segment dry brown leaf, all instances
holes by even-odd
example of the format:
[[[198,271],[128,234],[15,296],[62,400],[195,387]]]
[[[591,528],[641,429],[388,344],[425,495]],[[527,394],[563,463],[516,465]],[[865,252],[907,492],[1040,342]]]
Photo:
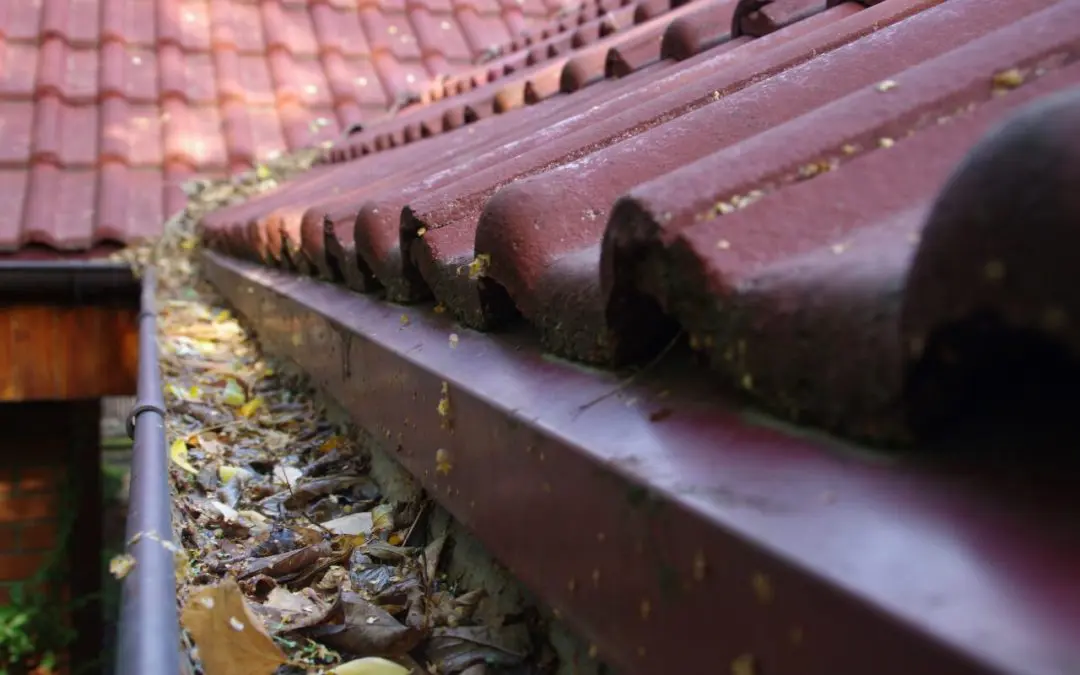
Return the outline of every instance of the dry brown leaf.
[[[301,549],[267,557],[253,559],[249,562],[245,571],[240,577],[241,579],[255,574],[262,573],[272,577],[279,577],[297,573],[317,563],[322,558],[333,554],[330,542],[324,542],[313,546],[308,546]]]
[[[424,548],[423,558],[425,562],[425,575],[429,583],[435,579],[440,560],[440,557],[446,541],[446,535],[444,534],[431,542]]]
[[[365,482],[365,478],[353,476],[335,476],[308,482],[298,486],[294,484],[291,488],[291,493],[284,503],[287,508],[299,508],[319,498],[339,492],[343,492],[355,486]]]
[[[189,631],[198,649],[206,675],[270,675],[288,660],[269,636],[260,622],[251,612],[237,583],[230,578],[215,586],[202,588],[190,595],[182,613],[182,625]]]
[[[264,605],[252,604],[252,609],[263,619],[270,634],[276,635],[297,630],[322,623],[337,605],[336,599],[324,600],[314,590],[307,588],[295,593],[276,586],[270,592]]]
[[[527,628],[521,623],[496,628],[488,626],[473,626],[435,629],[426,648],[426,653],[431,662],[439,668],[439,672],[459,672],[481,663],[489,666],[509,668],[522,663],[531,650],[531,641]]]
[[[407,653],[417,646],[423,637],[423,633],[410,627],[403,625],[387,612],[355,593],[342,593],[340,597],[341,607],[340,623],[317,626],[305,632],[308,636],[337,650],[351,653],[397,655]]]
[[[272,608],[284,612],[299,613],[309,611],[318,604],[315,598],[310,597],[304,593],[294,593],[279,587],[277,587],[270,591],[264,606]]]

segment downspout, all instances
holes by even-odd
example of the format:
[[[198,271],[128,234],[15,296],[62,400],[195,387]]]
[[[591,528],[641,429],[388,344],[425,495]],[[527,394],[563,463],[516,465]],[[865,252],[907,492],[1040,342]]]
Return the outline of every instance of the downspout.
[[[135,559],[135,565],[124,579],[119,628],[119,642],[116,675],[179,675],[181,659],[179,626],[172,536],[171,505],[165,432],[165,409],[158,358],[155,297],[155,274],[148,268],[143,277],[139,329],[137,399],[128,421],[128,433],[133,439],[130,497],[126,531],[129,552]]]

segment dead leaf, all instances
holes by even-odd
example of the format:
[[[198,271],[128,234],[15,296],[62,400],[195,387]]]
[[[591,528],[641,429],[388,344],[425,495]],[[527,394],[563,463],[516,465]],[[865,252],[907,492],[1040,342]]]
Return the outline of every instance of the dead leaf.
[[[391,579],[395,574],[394,566],[375,563],[357,547],[353,552],[349,562],[349,578],[354,590],[361,590],[370,594],[378,594],[389,588],[392,583]]]
[[[383,504],[378,506],[372,511],[373,521],[372,531],[377,532],[382,532],[392,529],[394,525],[393,508],[390,504]]]
[[[441,673],[457,673],[471,666],[482,663],[495,668],[508,668],[522,663],[531,650],[531,641],[527,627],[523,624],[514,624],[497,628],[486,626],[472,626],[452,628],[439,628],[434,630],[426,648],[426,653],[430,661],[436,665]]]
[[[219,501],[212,500],[210,503],[221,515],[227,521],[234,522],[239,520],[239,513],[232,507]]]
[[[242,417],[249,418],[262,406],[263,402],[261,398],[256,397],[241,406],[238,411]]]
[[[279,464],[274,467],[273,474],[273,482],[278,485],[289,486],[295,486],[304,474],[304,472],[298,468]]]
[[[136,560],[132,554],[118,554],[111,559],[109,565],[110,574],[117,579],[122,579],[136,566]]]
[[[364,545],[363,552],[367,555],[374,559],[392,562],[400,562],[409,558],[414,554],[416,548],[398,546],[376,540],[372,540]]]
[[[192,466],[188,459],[188,448],[184,439],[178,438],[172,444],[170,448],[170,457],[172,461],[186,471],[196,476],[200,472]]]
[[[422,632],[403,625],[387,612],[355,593],[341,593],[341,623],[320,625],[304,631],[307,636],[340,651],[353,653],[394,655],[407,653],[417,646],[423,637]]]
[[[234,378],[228,378],[222,396],[223,402],[230,406],[237,407],[243,406],[247,399],[245,391]]]
[[[311,604],[311,600],[303,597],[302,593],[294,593],[280,587],[276,587],[270,592],[264,605],[281,611],[298,612],[302,612],[305,608]]]
[[[222,483],[226,483],[235,478],[243,480],[249,479],[253,477],[252,472],[244,468],[223,464],[218,467],[218,477]]]
[[[336,606],[337,599],[325,600],[309,587],[297,592],[292,592],[280,587],[274,587],[269,593],[265,603],[251,607],[263,619],[269,632],[273,635],[295,631],[322,623]]]
[[[288,660],[269,636],[260,622],[251,612],[239,587],[234,580],[228,579],[215,586],[205,587],[190,595],[182,613],[182,625],[189,631],[199,651],[205,675],[270,675]]]
[[[334,534],[354,536],[359,535],[368,535],[372,530],[373,523],[372,514],[369,512],[359,512],[336,518],[321,524],[322,527]]]
[[[337,448],[341,445],[341,437],[337,436],[333,436],[321,444],[319,448],[319,452],[325,454]]]
[[[281,577],[297,573],[317,563],[320,559],[333,554],[330,542],[323,542],[319,544],[280,554],[261,558],[256,558],[249,561],[244,572],[239,578],[244,578],[258,574],[265,574],[271,577]]]
[[[333,552],[330,556],[322,558],[314,565],[305,570],[294,575],[280,577],[280,581],[298,586],[308,586],[325,577],[325,572],[335,565],[339,565],[347,561],[353,547],[345,541],[345,547]]]
[[[321,497],[345,491],[357,485],[362,484],[367,480],[361,477],[349,476],[335,476],[311,481],[298,486],[293,484],[289,497],[284,502],[284,506],[288,508],[299,508]]]
[[[435,579],[442,551],[446,541],[446,535],[444,534],[432,541],[424,550],[423,557],[425,564],[425,570],[426,578],[429,582]]]

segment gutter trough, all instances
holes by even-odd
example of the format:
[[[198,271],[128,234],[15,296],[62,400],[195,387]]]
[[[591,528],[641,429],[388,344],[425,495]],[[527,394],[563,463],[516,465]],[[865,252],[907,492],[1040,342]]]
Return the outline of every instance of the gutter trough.
[[[421,483],[426,491],[479,538],[501,563],[595,646],[597,657],[625,673],[730,672],[750,675],[833,673],[988,675],[1063,675],[1080,662],[1080,598],[1074,582],[1080,551],[1064,492],[1035,488],[1043,479],[976,457],[947,464],[871,452],[807,430],[791,429],[757,413],[700,377],[678,350],[632,382],[551,358],[528,333],[481,334],[464,329],[424,306],[394,306],[329,284],[204,251],[204,274],[254,329],[266,351],[295,362]],[[995,439],[974,440],[979,449]]]
[[[168,456],[165,437],[165,411],[158,357],[154,273],[148,269],[143,278],[139,327],[139,359],[136,403],[129,418],[128,431],[133,440],[129,509],[126,530],[129,552],[135,559],[135,565],[124,579],[119,628],[119,642],[116,675],[178,675],[181,671],[179,618],[177,608],[171,514],[171,495],[168,482]]]
[[[127,551],[136,558],[134,566],[124,578],[115,669],[117,675],[180,675],[181,653],[176,591],[164,418],[165,413],[157,345],[154,273],[148,269],[140,281],[127,263],[99,260],[0,260],[0,308],[15,312],[5,325],[14,332],[2,344],[23,345],[20,351],[3,352],[13,361],[0,364],[0,376],[9,378],[6,388],[24,397],[10,396],[14,404],[52,411],[54,428],[41,428],[43,434],[75,434],[74,454],[66,460],[81,490],[72,547],[76,552],[70,578],[71,592],[77,597],[100,590],[100,567],[84,560],[87,551],[101,546],[99,465],[101,398],[136,393],[137,399],[127,421],[127,434],[133,438],[129,509],[126,526]],[[72,615],[79,634],[69,655],[77,663],[96,662],[102,655],[104,637],[100,603],[91,601]],[[33,323],[17,312],[22,308],[55,311],[51,322]],[[77,314],[80,310],[116,311],[103,320],[90,313]],[[137,320],[137,349],[135,343],[132,320]],[[28,429],[34,425],[33,418],[24,421]],[[15,439],[27,429],[14,429]]]

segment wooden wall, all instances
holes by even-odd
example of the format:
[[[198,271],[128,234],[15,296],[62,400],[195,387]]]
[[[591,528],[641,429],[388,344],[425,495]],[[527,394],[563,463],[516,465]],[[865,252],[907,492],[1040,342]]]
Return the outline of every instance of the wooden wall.
[[[85,399],[134,394],[137,372],[138,342],[137,309],[102,306],[53,306],[13,305],[0,308],[0,401],[61,400]]]

